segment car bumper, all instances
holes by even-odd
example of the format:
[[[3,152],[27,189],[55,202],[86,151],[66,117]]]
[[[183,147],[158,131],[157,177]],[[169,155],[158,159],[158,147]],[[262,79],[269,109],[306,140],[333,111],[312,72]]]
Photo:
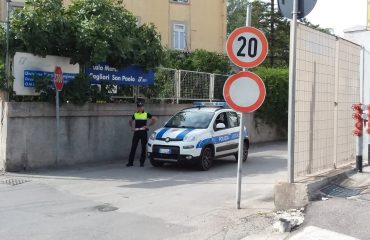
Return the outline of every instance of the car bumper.
[[[164,162],[172,162],[183,163],[196,161],[199,157],[201,153],[201,149],[197,148],[196,147],[195,143],[175,144],[167,143],[159,141],[151,141],[148,143],[147,152],[149,159]],[[195,146],[192,148],[186,148],[186,146]],[[168,152],[162,151],[168,149]]]
[[[156,153],[152,153],[148,152],[148,158],[155,161],[169,163],[193,163],[197,161],[198,161],[199,157],[194,157],[190,155],[173,155]]]

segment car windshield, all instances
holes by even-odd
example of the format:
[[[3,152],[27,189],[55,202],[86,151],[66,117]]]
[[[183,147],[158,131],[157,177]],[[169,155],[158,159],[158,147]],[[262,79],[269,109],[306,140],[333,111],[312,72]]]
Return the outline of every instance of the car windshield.
[[[180,112],[178,113],[169,120],[165,126],[165,127],[172,128],[189,128],[204,129],[208,127],[211,121],[214,114],[214,112],[196,111],[183,111],[185,112]]]

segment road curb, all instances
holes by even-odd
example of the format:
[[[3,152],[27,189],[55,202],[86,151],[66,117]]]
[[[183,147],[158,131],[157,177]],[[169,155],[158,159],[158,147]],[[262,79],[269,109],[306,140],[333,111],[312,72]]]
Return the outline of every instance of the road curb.
[[[274,201],[276,210],[282,210],[295,209],[299,208],[304,207],[311,201],[316,200],[319,196],[317,191],[330,183],[334,182],[341,181],[351,176],[356,173],[354,165],[349,165],[331,171],[313,176],[310,176],[304,179],[297,180],[295,183],[281,182],[275,184],[274,191],[275,192]]]

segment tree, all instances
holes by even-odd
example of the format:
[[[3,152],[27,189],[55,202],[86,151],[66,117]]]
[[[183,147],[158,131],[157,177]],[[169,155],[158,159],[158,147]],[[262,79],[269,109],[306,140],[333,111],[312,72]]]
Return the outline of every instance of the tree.
[[[229,59],[226,55],[199,49],[198,49],[193,52],[189,53],[185,53],[180,51],[174,50],[167,50],[163,59],[162,64],[164,67],[187,70],[205,72],[220,74],[227,74],[231,71]]]
[[[34,0],[32,1],[26,1],[24,8],[16,10],[11,19],[11,39],[11,50],[13,54],[17,51],[22,51],[32,53],[41,56],[51,55],[64,56],[69,56],[70,52],[74,50],[73,43],[75,39],[72,25],[65,13],[65,9],[61,0]]]
[[[160,36],[153,25],[146,25],[138,26],[136,18],[123,7],[122,0],[73,0],[67,9],[63,6],[63,0],[28,0],[24,8],[16,10],[11,19],[11,47],[13,55],[17,50],[41,56],[52,55],[62,56],[71,58],[71,63],[79,63],[82,73],[85,66],[90,66],[98,62],[106,62],[113,67],[119,68],[134,64],[139,65],[147,69],[158,66],[164,53],[161,45]],[[79,75],[75,80],[66,85],[61,98],[77,104],[83,104],[92,96],[99,100],[95,90],[89,87],[89,76]],[[53,89],[40,80],[37,85],[43,99],[52,99]],[[107,87],[103,86],[104,92]]]
[[[71,58],[72,63],[78,63],[82,66],[91,65],[97,62],[105,61],[114,67],[122,67],[133,64],[141,65],[146,68],[154,67],[159,64],[162,54],[162,49],[159,35],[154,26],[148,25],[138,26],[136,18],[122,6],[122,1],[116,0],[73,0],[68,8],[64,8],[62,0],[33,0],[25,2],[25,7],[16,11],[11,20],[12,40],[12,47],[13,51],[24,51],[32,53],[36,55],[44,56],[48,54],[69,57]]]
[[[263,31],[269,41],[269,53],[267,57],[268,61],[265,61],[263,65],[272,66],[287,66],[289,59],[289,25],[288,21],[279,15],[273,0],[271,0],[270,3],[259,1],[252,2],[252,26],[257,28]],[[246,8],[247,1],[241,0],[229,0],[228,5],[228,32],[229,34],[237,27],[245,26]]]

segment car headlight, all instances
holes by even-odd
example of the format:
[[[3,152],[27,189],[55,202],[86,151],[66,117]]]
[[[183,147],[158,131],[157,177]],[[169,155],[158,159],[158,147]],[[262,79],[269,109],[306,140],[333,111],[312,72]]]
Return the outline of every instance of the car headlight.
[[[150,136],[150,140],[155,140],[157,133],[155,132]]]
[[[196,140],[196,137],[194,136],[185,136],[183,140],[185,142],[191,142]]]

